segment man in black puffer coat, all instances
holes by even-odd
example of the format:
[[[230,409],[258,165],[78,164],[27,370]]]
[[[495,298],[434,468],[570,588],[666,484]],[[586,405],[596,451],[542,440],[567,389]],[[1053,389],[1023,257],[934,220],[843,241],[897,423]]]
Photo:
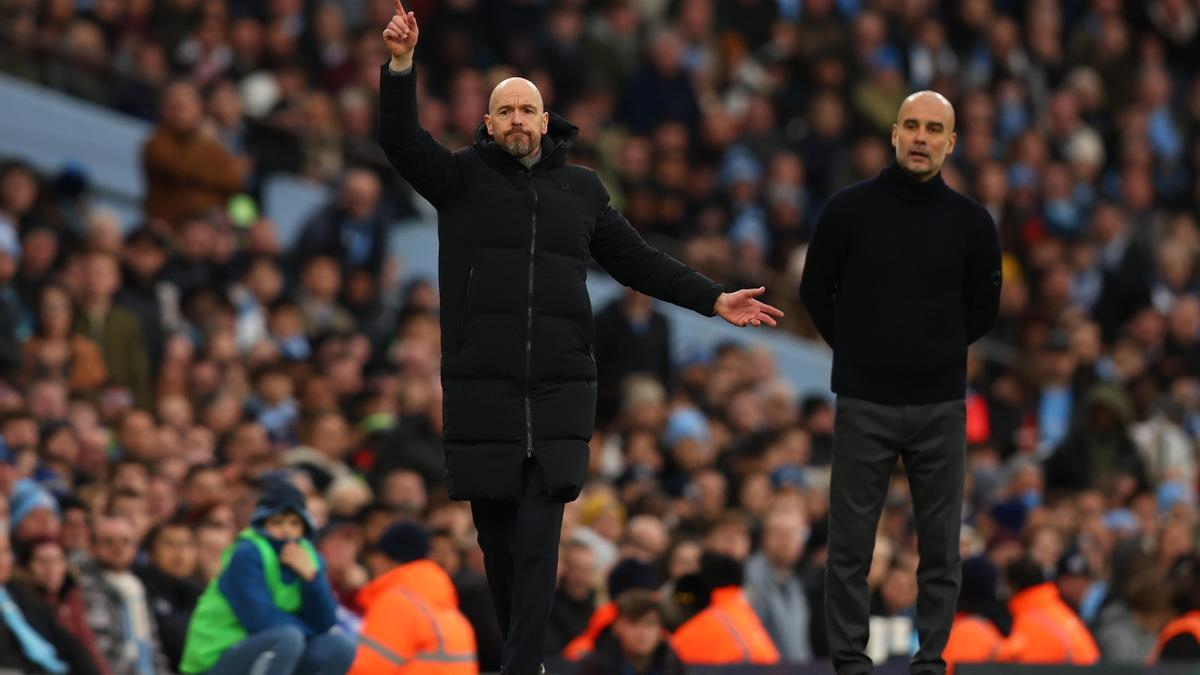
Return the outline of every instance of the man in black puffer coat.
[[[622,284],[708,316],[719,315],[737,326],[771,324],[781,312],[754,299],[763,288],[727,294],[717,284],[648,245],[614,208],[594,171],[565,162],[578,130],[562,118],[544,111],[540,93],[529,81],[514,77],[496,86],[473,146],[451,153],[419,126],[412,58],[418,34],[417,19],[395,0],[396,13],[383,34],[393,59],[381,68],[380,141],[393,167],[439,211],[439,265],[445,448],[448,486],[453,499],[470,500],[500,625],[506,636],[501,668],[504,673],[537,673],[541,667],[543,636],[555,588],[558,539],[564,503],[577,497],[585,477],[597,396],[591,306],[586,286],[587,265],[593,258]]]

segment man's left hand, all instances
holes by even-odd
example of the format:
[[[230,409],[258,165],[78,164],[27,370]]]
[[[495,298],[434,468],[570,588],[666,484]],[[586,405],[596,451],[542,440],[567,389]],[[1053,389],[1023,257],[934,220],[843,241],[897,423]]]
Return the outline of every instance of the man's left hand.
[[[745,289],[732,293],[722,293],[717,299],[714,310],[717,315],[734,325],[740,327],[750,326],[757,327],[765,323],[773,327],[778,325],[775,319],[784,317],[784,313],[780,310],[754,298],[765,293],[765,286],[753,289]]]

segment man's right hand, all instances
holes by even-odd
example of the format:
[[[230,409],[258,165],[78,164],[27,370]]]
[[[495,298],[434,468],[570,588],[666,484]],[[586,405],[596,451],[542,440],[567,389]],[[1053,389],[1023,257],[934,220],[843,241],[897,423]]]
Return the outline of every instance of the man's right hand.
[[[406,69],[412,65],[413,53],[419,34],[419,30],[414,12],[406,12],[400,0],[392,0],[396,12],[383,32],[383,38],[391,54],[391,60],[390,69],[398,71]]]

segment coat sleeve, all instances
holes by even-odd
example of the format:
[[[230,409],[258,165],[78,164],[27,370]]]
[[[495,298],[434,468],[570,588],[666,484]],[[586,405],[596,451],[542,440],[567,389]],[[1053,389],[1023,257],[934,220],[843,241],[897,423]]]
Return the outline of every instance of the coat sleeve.
[[[974,226],[965,271],[964,290],[966,333],[968,343],[972,343],[985,335],[994,325],[998,312],[1002,279],[1001,264],[1001,254],[998,236],[989,216],[984,211],[979,222]]]
[[[457,189],[458,169],[455,156],[419,124],[416,94],[416,67],[404,73],[393,73],[387,64],[381,65],[379,141],[389,161],[399,174],[407,180],[418,193],[437,208]]]
[[[716,299],[724,292],[721,286],[670,256],[648,245],[623,215],[611,206],[609,195],[600,180],[593,174],[599,204],[595,232],[590,245],[592,257],[619,283],[661,300],[692,310],[704,316],[714,316]]]
[[[834,323],[835,301],[842,270],[842,264],[848,248],[848,227],[841,212],[839,200],[835,197],[829,201],[816,222],[814,235],[807,252],[799,293],[802,301],[821,335],[830,346],[834,345]]]
[[[276,626],[291,625],[299,629],[307,636],[314,635],[313,630],[300,618],[278,608],[271,597],[263,571],[263,564],[260,554],[252,542],[239,541],[226,568],[219,577],[218,586],[239,621],[250,635]]]

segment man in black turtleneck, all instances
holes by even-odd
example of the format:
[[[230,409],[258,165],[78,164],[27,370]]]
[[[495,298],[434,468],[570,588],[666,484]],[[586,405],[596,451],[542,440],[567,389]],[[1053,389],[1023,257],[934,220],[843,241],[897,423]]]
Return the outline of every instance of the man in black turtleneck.
[[[897,158],[875,178],[849,187],[832,196],[817,222],[800,289],[802,300],[834,353],[832,387],[837,396],[832,472],[826,613],[831,655],[838,675],[871,673],[872,663],[865,653],[868,638],[869,598],[867,579],[880,514],[897,457],[902,458],[909,481],[919,540],[917,623],[920,646],[909,667],[912,674],[946,672],[941,653],[948,639],[961,578],[959,539],[964,480],[966,347],[989,331],[998,312],[1001,259],[996,229],[986,208],[946,186],[939,171],[955,144],[953,107],[942,95],[926,90],[905,98],[891,134]]]

